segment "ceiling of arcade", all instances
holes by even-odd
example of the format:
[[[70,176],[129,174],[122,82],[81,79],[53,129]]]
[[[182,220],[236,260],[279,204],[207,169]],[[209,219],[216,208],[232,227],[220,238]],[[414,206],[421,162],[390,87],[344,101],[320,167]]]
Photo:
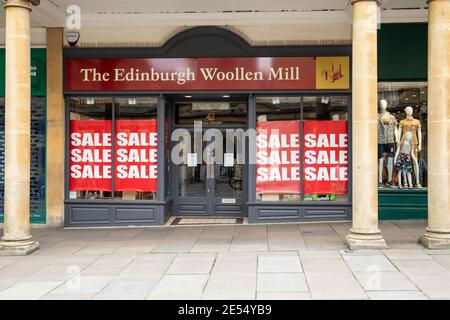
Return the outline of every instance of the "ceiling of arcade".
[[[351,0],[226,0],[99,0],[41,0],[41,4],[32,10],[32,42],[45,35],[44,27],[65,27],[67,18],[66,9],[72,5],[77,5],[81,12],[80,46],[159,46],[176,33],[187,28],[203,25],[221,26],[239,34],[252,45],[311,43],[318,42],[345,42],[350,40],[351,32]],[[381,21],[385,23],[394,22],[425,22],[427,18],[427,0],[382,0]],[[0,29],[5,27],[4,9],[0,8]]]

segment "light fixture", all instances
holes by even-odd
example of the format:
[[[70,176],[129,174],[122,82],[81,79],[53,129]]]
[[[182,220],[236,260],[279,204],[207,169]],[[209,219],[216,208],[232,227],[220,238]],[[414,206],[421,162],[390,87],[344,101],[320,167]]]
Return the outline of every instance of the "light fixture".
[[[222,95],[223,98],[230,98],[230,95]]]
[[[128,98],[128,104],[131,105],[136,105],[137,104],[136,99],[137,98]]]
[[[94,105],[95,103],[95,102],[94,98],[86,98],[86,104],[89,105]]]
[[[185,95],[185,98],[192,98],[192,96],[190,95]]]

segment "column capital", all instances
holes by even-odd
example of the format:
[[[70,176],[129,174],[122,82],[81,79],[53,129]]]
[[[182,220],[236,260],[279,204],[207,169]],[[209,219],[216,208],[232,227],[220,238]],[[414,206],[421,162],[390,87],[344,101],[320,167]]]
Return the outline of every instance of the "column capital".
[[[382,0],[351,0],[351,4],[353,5],[358,2],[376,2],[378,6],[381,6],[382,2]]]
[[[26,8],[31,10],[30,4],[34,5],[32,6],[37,6],[40,4],[40,0],[6,0],[5,3],[4,7],[6,8],[9,7],[19,7]]]

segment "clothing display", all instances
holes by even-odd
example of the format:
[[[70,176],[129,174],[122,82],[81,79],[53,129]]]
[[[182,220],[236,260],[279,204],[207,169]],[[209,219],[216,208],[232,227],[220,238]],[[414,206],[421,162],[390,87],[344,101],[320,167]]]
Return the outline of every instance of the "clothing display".
[[[395,162],[395,167],[400,171],[411,172],[413,171],[413,167],[411,155],[409,154],[404,153],[400,153],[396,163]]]
[[[377,114],[378,144],[378,185],[383,194],[404,192],[399,189],[411,189],[421,195],[420,189],[426,188],[428,183],[427,178],[428,135],[428,88],[426,82],[380,82],[378,86],[378,110]],[[393,148],[386,143],[393,141]],[[387,188],[397,189],[389,192]]]
[[[413,170],[413,162],[411,154],[412,150],[412,149],[411,145],[407,142],[401,142],[400,147],[400,151],[399,156],[396,163],[395,162],[395,166],[399,171],[412,172]]]
[[[412,145],[415,147],[419,145],[418,139],[417,136],[417,132],[421,125],[420,121],[412,118],[413,119],[404,119],[400,121],[400,125],[399,126],[402,130],[402,136],[400,140],[401,140],[402,143],[405,139],[405,136],[406,132],[411,132],[412,136]]]
[[[423,175],[423,164],[422,154],[427,153],[423,148],[424,138],[421,122],[423,117],[417,107],[407,105],[399,108],[392,104],[392,102],[382,98],[379,103],[380,108],[378,113],[377,126],[378,148],[377,147],[378,165],[378,185],[379,189],[390,188],[404,188],[405,184],[411,189],[422,189],[421,181],[425,181]],[[415,117],[420,117],[420,121]],[[403,184],[399,183],[401,180]]]
[[[394,144],[395,142],[395,131],[397,127],[398,123],[394,116],[391,113],[387,112],[383,114],[379,114],[378,119],[378,144]]]
[[[395,144],[393,143],[385,143],[383,144],[378,144],[378,159],[382,158],[384,153],[387,153],[388,157],[394,157],[395,148]]]

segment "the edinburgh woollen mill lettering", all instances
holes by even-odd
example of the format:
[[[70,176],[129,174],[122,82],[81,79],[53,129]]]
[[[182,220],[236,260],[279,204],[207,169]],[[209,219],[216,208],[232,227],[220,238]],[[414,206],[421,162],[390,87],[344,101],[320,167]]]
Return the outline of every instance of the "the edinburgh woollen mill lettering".
[[[247,90],[251,89],[260,90],[328,89],[335,86],[341,89],[348,89],[349,70],[348,57],[248,57],[244,58],[173,58],[119,59],[107,58],[103,59],[87,58],[70,58],[66,60],[66,89],[83,91],[102,90]],[[323,73],[324,68],[334,68],[335,61],[339,62],[339,83],[331,83],[324,78]]]

